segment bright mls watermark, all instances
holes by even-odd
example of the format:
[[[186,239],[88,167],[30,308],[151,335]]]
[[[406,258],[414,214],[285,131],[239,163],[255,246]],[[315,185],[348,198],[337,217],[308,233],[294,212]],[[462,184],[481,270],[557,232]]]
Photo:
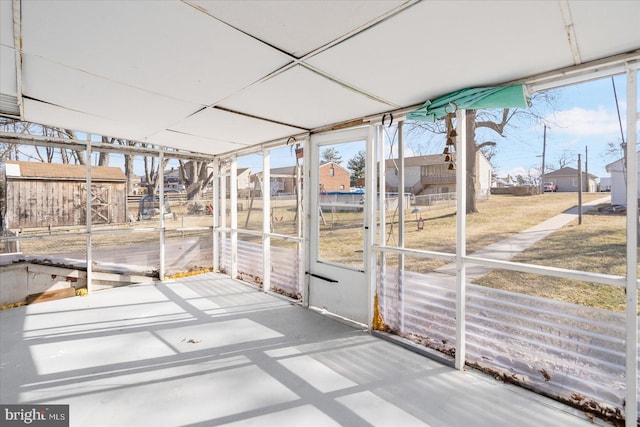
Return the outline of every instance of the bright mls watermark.
[[[10,405],[0,404],[0,421],[2,426],[23,426],[25,425],[39,427],[69,427],[69,405],[36,405],[20,404]]]

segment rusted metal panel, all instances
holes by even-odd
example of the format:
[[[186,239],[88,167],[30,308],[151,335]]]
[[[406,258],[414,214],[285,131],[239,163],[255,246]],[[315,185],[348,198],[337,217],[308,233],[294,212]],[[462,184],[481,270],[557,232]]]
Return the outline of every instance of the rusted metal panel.
[[[479,286],[467,283],[467,348],[466,363],[494,375],[497,380],[517,384],[615,422],[620,422],[624,406],[624,316],[619,313]],[[396,269],[382,266],[379,271],[377,292],[381,321],[376,325],[378,329],[396,334],[424,346],[451,356],[455,355],[455,288],[449,284],[420,273],[404,271],[401,277]],[[399,280],[403,282],[403,295],[399,294]]]

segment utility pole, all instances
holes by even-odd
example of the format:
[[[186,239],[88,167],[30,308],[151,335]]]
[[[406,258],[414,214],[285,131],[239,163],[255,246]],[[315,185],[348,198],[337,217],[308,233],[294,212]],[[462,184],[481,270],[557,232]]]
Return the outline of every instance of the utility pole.
[[[543,148],[542,157],[541,178],[541,191],[543,195],[544,193],[545,170],[545,164],[546,142],[546,133],[547,127],[545,123],[544,127],[543,138]]]
[[[588,163],[588,148],[589,147],[585,146],[585,178],[586,182],[585,189],[586,192],[590,192],[589,183]]]
[[[582,223],[582,173],[581,158],[581,154],[578,154],[578,187],[578,205],[579,225],[583,224]]]

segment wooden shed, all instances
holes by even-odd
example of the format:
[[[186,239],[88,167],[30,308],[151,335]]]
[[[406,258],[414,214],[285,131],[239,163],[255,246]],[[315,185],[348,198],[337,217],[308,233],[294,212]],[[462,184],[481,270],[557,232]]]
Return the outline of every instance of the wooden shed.
[[[5,164],[5,195],[4,224],[7,229],[38,227],[82,225],[86,224],[86,203],[87,199],[86,166],[32,162],[8,161]],[[127,217],[126,206],[126,177],[119,167],[92,167],[91,178],[92,223],[124,223]]]

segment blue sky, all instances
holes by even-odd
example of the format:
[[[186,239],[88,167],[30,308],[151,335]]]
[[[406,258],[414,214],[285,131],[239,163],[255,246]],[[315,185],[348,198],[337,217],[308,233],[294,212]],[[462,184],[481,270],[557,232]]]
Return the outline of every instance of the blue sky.
[[[553,105],[536,103],[534,107],[542,112],[548,124],[545,157],[546,169],[559,167],[558,159],[564,155],[574,159],[569,166],[577,168],[577,154],[581,154],[583,169],[588,158],[588,172],[599,177],[607,177],[605,166],[619,158],[609,152],[608,143],[613,142],[618,146],[621,141],[621,136],[612,81],[611,77],[557,89],[551,91],[555,98]],[[542,124],[533,125],[530,124],[507,130],[508,136],[500,139],[494,162],[500,176],[523,174],[530,168],[540,167],[544,133]],[[627,140],[626,119],[626,76],[618,76],[614,78],[625,141]]]

